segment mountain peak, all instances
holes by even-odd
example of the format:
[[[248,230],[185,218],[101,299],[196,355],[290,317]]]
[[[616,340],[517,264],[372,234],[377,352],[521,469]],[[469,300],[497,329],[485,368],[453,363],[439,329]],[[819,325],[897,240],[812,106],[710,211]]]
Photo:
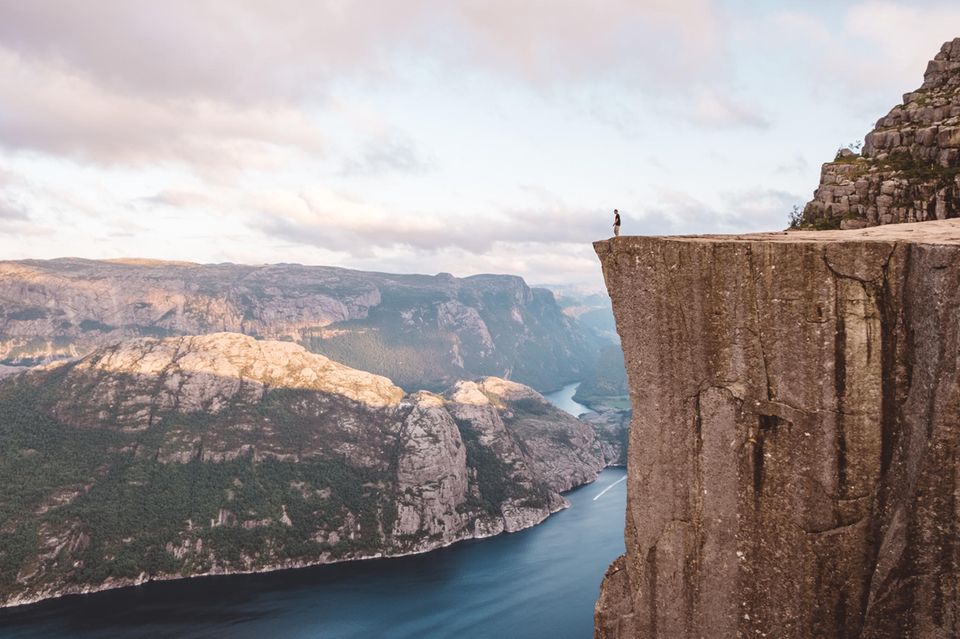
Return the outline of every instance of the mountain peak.
[[[960,36],[943,44],[939,53],[928,64],[924,77],[923,89],[930,89],[946,85],[957,86],[960,82],[960,44]]]
[[[823,165],[820,182],[813,199],[804,208],[802,225],[820,229],[857,228],[882,224],[923,221],[960,217],[960,89],[960,37],[944,44],[940,51],[928,65],[920,88],[903,96],[903,102],[877,121],[875,128],[865,136],[861,155],[850,149],[841,149],[834,160]]]

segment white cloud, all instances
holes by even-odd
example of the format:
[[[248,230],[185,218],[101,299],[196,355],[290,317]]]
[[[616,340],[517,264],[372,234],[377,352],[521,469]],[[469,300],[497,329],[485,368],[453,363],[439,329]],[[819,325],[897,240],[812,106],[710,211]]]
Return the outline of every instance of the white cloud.
[[[343,161],[340,171],[341,175],[350,176],[381,177],[391,173],[412,174],[424,173],[430,169],[430,163],[423,158],[412,141],[395,134],[382,134],[366,142],[358,155],[348,157]]]
[[[402,84],[405,65],[417,60],[455,80],[471,73],[485,73],[562,98],[565,86],[591,86],[609,77],[652,97],[666,90],[684,92],[693,80],[713,78],[723,65],[723,19],[713,0],[601,0],[594,4],[574,0],[517,2],[492,0],[337,3],[300,0],[231,2],[173,0],[159,4],[93,0],[73,7],[46,0],[31,2],[0,0],[0,97],[5,111],[0,122],[0,146],[108,163],[181,162],[224,167],[273,166],[288,159],[280,150],[293,149],[315,154],[323,149],[323,136],[308,114],[318,109],[334,109],[344,83]],[[345,161],[349,172],[421,169],[422,162],[406,143]],[[740,117],[739,110],[719,101],[721,118]]]
[[[446,249],[453,249],[476,254],[486,253],[502,243],[577,243],[586,238],[603,236],[608,225],[605,214],[569,208],[562,204],[521,210],[442,214],[425,212],[401,215],[361,202],[345,200],[331,193],[272,193],[245,196],[239,199],[250,202],[253,209],[259,213],[254,223],[266,235],[287,241],[309,244],[321,248],[341,251],[360,257],[375,255],[386,250],[411,249],[432,253]]]
[[[722,16],[714,0],[596,0],[535,0],[519,3],[508,0],[411,0],[402,3],[380,0],[359,3],[292,0],[224,3],[207,0],[169,0],[163,4],[133,3],[122,0],[89,0],[73,11],[57,2],[1,0],[4,19],[0,24],[0,42],[28,57],[60,62],[115,90],[158,97],[212,98],[245,103],[323,95],[331,78],[358,71],[375,75],[389,70],[397,53],[425,57],[459,69],[465,64],[545,82],[574,78],[590,80],[609,71],[673,82],[714,68],[722,48]]]
[[[638,209],[639,213],[625,212],[623,232],[627,234],[660,235],[721,233],[737,233],[751,231],[776,231],[787,227],[787,215],[794,204],[801,204],[805,201],[801,196],[778,190],[757,186],[750,188],[721,192],[714,201],[707,201],[687,193],[670,188],[660,188],[656,200]]]
[[[813,62],[812,77],[819,82],[819,90],[845,94],[858,100],[889,101],[891,95],[897,96],[920,86],[927,62],[938,52],[941,44],[960,35],[960,8],[955,3],[925,2],[895,2],[883,0],[868,0],[848,5],[837,22],[826,22],[822,15],[795,11],[778,12],[773,18],[774,29],[769,36],[783,47],[791,42],[803,45]]]
[[[744,127],[762,129],[770,128],[770,121],[755,109],[728,96],[723,95],[712,89],[706,89],[697,93],[690,114],[690,118],[701,125],[713,128],[729,128]]]
[[[135,96],[112,93],[82,77],[46,63],[24,61],[17,53],[0,49],[0,94],[3,100],[3,116],[0,120],[0,144],[9,149],[35,151],[109,164],[120,162],[143,166],[174,161],[225,167],[270,166],[280,161],[280,149],[292,149],[315,154],[322,150],[322,136],[299,111],[288,108],[240,108],[223,102],[173,100],[157,101]]]
[[[0,194],[0,220],[7,221],[15,220],[24,221],[30,218],[24,208],[16,201]]]
[[[924,64],[960,23],[960,10],[945,2],[792,3],[793,13],[717,0],[426,0],[361,2],[172,0],[162,3],[92,0],[76,5],[48,0],[0,0],[0,161],[17,173],[0,177],[7,222],[56,234],[29,244],[0,233],[6,255],[88,253],[94,257],[134,254],[200,260],[333,262],[345,266],[397,271],[515,272],[540,281],[595,279],[600,273],[588,241],[610,234],[608,201],[622,203],[625,233],[735,232],[783,228],[788,210],[814,188],[806,158],[870,126],[850,105],[863,103],[879,116],[899,94],[919,85]],[[541,184],[542,190],[524,190],[518,183]]]

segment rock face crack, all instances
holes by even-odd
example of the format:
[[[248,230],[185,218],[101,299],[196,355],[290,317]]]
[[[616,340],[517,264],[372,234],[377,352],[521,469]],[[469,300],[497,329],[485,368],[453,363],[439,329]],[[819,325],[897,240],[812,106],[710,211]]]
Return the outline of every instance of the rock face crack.
[[[622,341],[635,410],[629,439],[626,553],[606,577],[597,606],[597,637],[832,637],[861,638],[957,636],[960,613],[960,549],[956,538],[960,516],[960,259],[960,219],[839,232],[674,238],[622,238],[596,243]]]

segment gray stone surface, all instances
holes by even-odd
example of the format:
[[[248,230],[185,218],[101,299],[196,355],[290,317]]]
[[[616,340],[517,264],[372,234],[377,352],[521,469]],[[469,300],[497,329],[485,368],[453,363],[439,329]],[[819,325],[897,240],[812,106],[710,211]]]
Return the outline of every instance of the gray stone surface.
[[[866,135],[861,155],[847,149],[841,150],[835,160],[823,165],[819,187],[804,210],[802,223],[820,228],[858,228],[862,226],[952,218],[960,216],[960,37],[943,45],[940,51],[928,65],[921,88],[903,96],[903,102],[878,121],[874,130]]]
[[[934,638],[958,636],[960,577],[958,446],[960,442],[960,219],[839,231],[700,237],[625,237],[596,243],[624,348],[634,413],[629,442],[626,553],[608,570],[596,608],[596,637]]]

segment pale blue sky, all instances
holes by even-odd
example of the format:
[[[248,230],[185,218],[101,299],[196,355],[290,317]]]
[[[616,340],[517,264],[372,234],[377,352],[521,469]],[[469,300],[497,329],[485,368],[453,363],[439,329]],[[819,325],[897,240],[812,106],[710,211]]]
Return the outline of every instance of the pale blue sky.
[[[789,208],[809,200],[822,163],[842,144],[862,138],[876,119],[921,83],[926,62],[946,40],[960,35],[960,7],[952,2],[784,2],[685,0],[382,1],[346,2],[110,1],[68,2],[0,0],[0,257],[9,258],[76,256],[99,258],[130,256],[210,262],[299,262],[391,271],[511,272],[538,283],[599,282],[599,269],[588,242],[609,235],[613,207],[621,208],[628,234],[735,232],[783,228]]]

